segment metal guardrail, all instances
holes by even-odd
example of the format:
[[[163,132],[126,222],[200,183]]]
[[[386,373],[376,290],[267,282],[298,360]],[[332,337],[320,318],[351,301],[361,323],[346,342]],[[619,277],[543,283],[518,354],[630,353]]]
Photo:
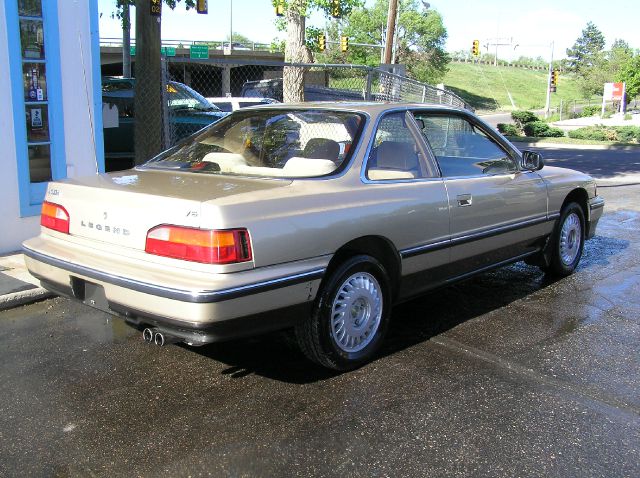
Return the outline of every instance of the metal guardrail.
[[[161,47],[187,48],[193,45],[209,45],[215,48],[221,47],[220,49],[229,43],[228,40],[196,41],[184,40],[163,39],[161,43]],[[271,51],[271,44],[252,42],[244,45],[240,48],[236,47],[232,48],[241,51]],[[100,37],[100,47],[122,47],[123,45],[122,38]],[[136,41],[132,39],[131,46],[135,46]]]

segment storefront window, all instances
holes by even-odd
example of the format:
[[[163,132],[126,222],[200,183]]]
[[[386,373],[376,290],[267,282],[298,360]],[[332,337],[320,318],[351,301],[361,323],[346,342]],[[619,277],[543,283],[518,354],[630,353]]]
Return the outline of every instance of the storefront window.
[[[51,141],[49,127],[49,116],[44,35],[44,24],[42,16],[42,0],[18,0],[18,8],[20,32],[22,66],[29,166],[29,175],[31,183],[39,183],[51,180]]]
[[[42,9],[41,0],[18,0],[18,12],[20,16],[27,16],[42,17]]]

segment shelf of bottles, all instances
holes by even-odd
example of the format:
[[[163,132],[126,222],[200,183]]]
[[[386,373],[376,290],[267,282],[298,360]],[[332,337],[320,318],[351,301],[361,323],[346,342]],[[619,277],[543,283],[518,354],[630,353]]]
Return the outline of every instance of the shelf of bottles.
[[[22,68],[24,89],[25,112],[30,183],[39,183],[51,180],[51,141],[49,127],[48,99],[43,17],[42,10],[42,0],[18,0],[18,7],[21,47]]]

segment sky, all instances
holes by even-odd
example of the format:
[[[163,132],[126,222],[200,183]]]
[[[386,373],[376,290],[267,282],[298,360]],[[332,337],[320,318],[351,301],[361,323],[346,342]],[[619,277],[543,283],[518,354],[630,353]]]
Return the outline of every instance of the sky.
[[[499,43],[510,43],[499,47],[498,56],[504,60],[524,56],[550,58],[552,41],[555,59],[566,57],[566,49],[571,47],[590,20],[604,33],[608,48],[615,39],[624,39],[633,48],[640,49],[640,0],[617,0],[611,3],[598,0],[428,0],[432,7],[442,14],[448,33],[446,51],[469,50],[474,39],[480,40],[481,44],[495,43],[495,38],[500,38]],[[162,38],[174,40],[222,40],[228,37],[231,23],[234,31],[260,43],[269,43],[276,37],[284,38],[284,34],[276,29],[274,12],[271,0],[209,0],[209,15],[198,15],[194,10],[186,11],[183,4],[179,4],[173,12],[164,5],[162,20]],[[99,0],[101,38],[122,38],[119,21],[112,19],[110,14],[114,11],[115,0]],[[317,12],[308,20],[307,25],[323,27],[327,20]],[[490,53],[495,53],[495,47],[491,47]],[[133,13],[132,8],[132,24],[135,24]],[[367,0],[369,6],[375,0]]]

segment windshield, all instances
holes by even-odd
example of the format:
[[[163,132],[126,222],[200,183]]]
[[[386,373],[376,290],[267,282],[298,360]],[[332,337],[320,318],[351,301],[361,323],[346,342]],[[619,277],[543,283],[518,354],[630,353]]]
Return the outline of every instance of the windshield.
[[[170,108],[175,110],[180,109],[194,109],[208,111],[219,111],[219,108],[211,104],[207,100],[194,90],[184,84],[175,82],[171,82],[167,84],[168,102]]]
[[[145,168],[181,170],[206,173],[266,177],[315,177],[331,174],[347,161],[356,143],[365,120],[360,114],[350,112],[321,110],[271,110],[249,111],[245,110],[235,112],[198,135],[190,138],[146,163]]]

